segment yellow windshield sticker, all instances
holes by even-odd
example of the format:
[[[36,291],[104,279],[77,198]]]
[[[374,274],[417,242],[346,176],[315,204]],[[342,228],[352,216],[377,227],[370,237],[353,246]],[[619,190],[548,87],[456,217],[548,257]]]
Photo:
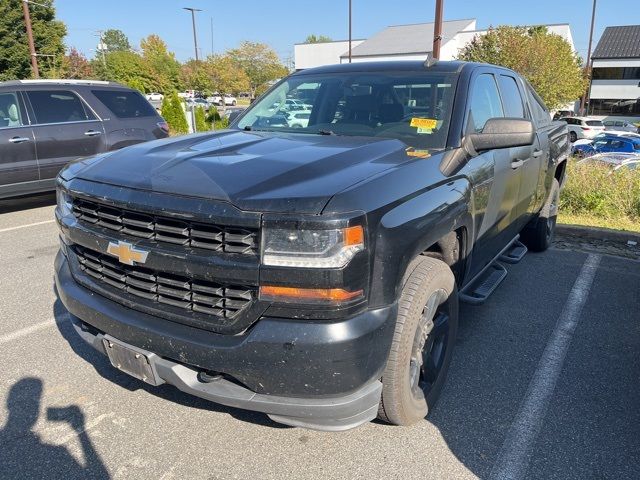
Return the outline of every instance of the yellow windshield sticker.
[[[426,158],[430,157],[430,154],[428,150],[422,150],[416,149],[412,147],[408,147],[406,150],[406,154],[411,157]]]
[[[420,128],[426,130],[431,130],[437,127],[437,119],[419,118],[414,117],[411,120],[410,126]]]

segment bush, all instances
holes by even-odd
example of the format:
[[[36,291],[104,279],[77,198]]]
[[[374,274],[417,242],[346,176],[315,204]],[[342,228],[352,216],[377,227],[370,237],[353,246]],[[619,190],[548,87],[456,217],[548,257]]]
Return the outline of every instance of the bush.
[[[170,134],[175,135],[185,134],[189,131],[187,122],[184,111],[182,107],[182,103],[176,92],[171,92],[164,97],[161,107],[161,112],[163,117],[167,122],[170,128]]]
[[[213,124],[215,130],[219,130],[226,129],[229,125],[229,119],[225,117],[221,117],[216,108],[214,108],[209,114],[206,119],[209,124]]]
[[[210,130],[210,123],[206,121],[206,116],[205,111],[203,107],[200,106],[195,109],[195,130],[198,132],[202,132]]]
[[[567,169],[567,181],[561,195],[560,207],[562,212],[575,215],[589,215],[607,219],[627,218],[640,221],[640,170],[632,170],[624,167],[613,174],[610,167],[591,163],[578,164],[570,159]]]

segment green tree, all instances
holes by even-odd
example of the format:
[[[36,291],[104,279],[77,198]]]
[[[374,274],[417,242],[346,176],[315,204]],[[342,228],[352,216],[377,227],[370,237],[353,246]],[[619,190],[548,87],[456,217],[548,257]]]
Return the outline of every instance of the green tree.
[[[117,29],[108,29],[103,33],[102,38],[106,52],[127,51],[131,51],[131,46],[127,36],[121,30]]]
[[[170,128],[170,133],[173,135],[188,134],[188,126],[184,111],[182,107],[182,102],[175,91],[166,94],[161,105],[161,113],[163,117],[167,122]]]
[[[192,89],[204,92],[212,92],[214,87],[210,74],[209,74],[206,62],[193,60],[190,60],[181,66],[180,76],[181,82],[184,86],[186,88]]]
[[[260,87],[264,87],[269,82],[287,75],[288,71],[281,62],[274,50],[267,45],[260,43],[246,41],[241,43],[238,48],[229,50],[226,54],[230,57],[244,70],[249,80],[249,90],[253,98]]]
[[[250,86],[249,78],[246,73],[236,61],[228,55],[221,55],[217,56],[211,56],[206,59],[206,67],[207,73],[210,77],[213,90],[223,93],[230,93],[237,94],[241,92],[249,90]]]
[[[179,90],[183,89],[180,83],[180,64],[176,59],[174,53],[169,51],[167,45],[158,35],[153,34],[142,40],[140,45],[143,59],[153,75],[155,82],[154,91],[167,92],[175,89]]]
[[[153,90],[155,85],[155,80],[153,74],[143,60],[141,56],[134,52],[130,51],[115,51],[105,55],[105,64],[101,59],[94,59],[92,65],[99,79],[119,82],[130,86],[144,92],[149,92]]]
[[[31,69],[30,56],[21,0],[1,0],[0,5],[0,81],[7,80],[31,78],[33,74]],[[57,66],[62,60],[64,53],[64,45],[63,40],[66,33],[66,26],[60,21],[55,19],[55,9],[53,5],[53,0],[44,0],[38,3],[43,5],[29,4],[36,53],[40,55],[49,55],[53,57],[39,57],[39,69],[42,76],[47,78],[49,71],[57,71]]]
[[[550,109],[555,109],[580,97],[585,90],[587,82],[581,67],[581,60],[573,51],[569,43],[560,36],[549,32],[545,27],[535,27],[531,28],[521,27],[501,26],[490,30],[484,35],[478,35],[459,52],[459,60],[490,63],[511,68],[528,80]]]
[[[319,35],[312,34],[308,35],[304,42],[304,43],[309,44],[310,44],[330,42],[333,40],[329,37],[324,35]]]

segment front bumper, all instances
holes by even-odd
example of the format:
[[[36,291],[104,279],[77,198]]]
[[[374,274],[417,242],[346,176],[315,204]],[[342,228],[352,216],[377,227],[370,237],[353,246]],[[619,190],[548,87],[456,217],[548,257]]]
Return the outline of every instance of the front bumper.
[[[59,297],[72,316],[73,323],[81,337],[104,354],[103,338],[105,334],[147,353],[159,379],[187,393],[230,406],[267,413],[273,420],[290,425],[326,430],[340,430],[349,429],[375,418],[382,388],[380,378],[386,362],[392,338],[397,306],[367,311],[345,320],[331,322],[263,317],[242,335],[222,335],[165,320],[131,309],[98,295],[76,283],[71,274],[66,257],[60,252],[55,261],[55,281]],[[224,377],[207,384],[197,380],[200,370],[224,373]]]

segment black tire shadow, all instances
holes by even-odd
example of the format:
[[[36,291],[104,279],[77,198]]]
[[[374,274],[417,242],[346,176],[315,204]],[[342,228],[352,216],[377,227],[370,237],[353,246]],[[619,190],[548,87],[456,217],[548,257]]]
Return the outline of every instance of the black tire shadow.
[[[69,318],[69,313],[58,297],[53,306],[53,312],[58,330],[76,354],[92,365],[98,374],[109,381],[129,391],[135,391],[141,389],[148,393],[168,401],[188,407],[214,412],[225,413],[239,420],[271,428],[293,428],[272,421],[266,414],[226,406],[219,404],[187,394],[170,385],[164,384],[158,387],[154,387],[121,372],[113,367],[106,356],[97,351],[83,340],[76,332]]]
[[[48,192],[37,195],[25,196],[0,200],[0,214],[37,208],[54,205],[56,204],[56,199],[55,192]]]

